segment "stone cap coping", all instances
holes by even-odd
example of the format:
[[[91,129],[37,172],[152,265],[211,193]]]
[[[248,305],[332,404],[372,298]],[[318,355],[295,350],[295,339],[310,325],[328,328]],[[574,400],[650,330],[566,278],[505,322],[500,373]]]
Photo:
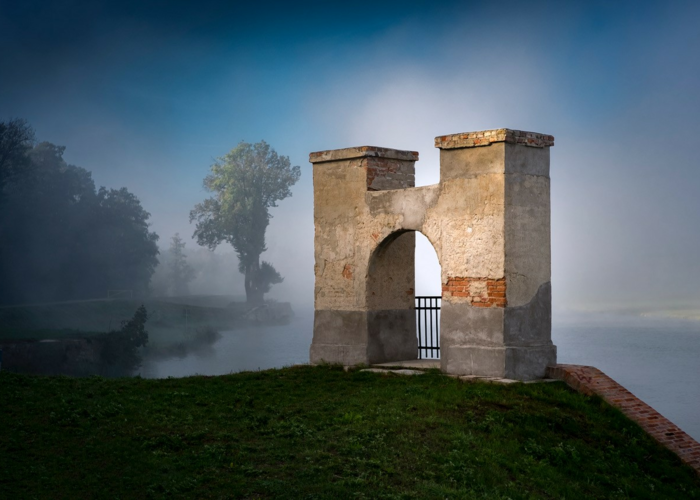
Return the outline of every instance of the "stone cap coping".
[[[550,147],[554,145],[554,136],[532,132],[522,131],[504,128],[491,130],[472,132],[468,132],[435,137],[435,147],[441,149],[448,149],[467,148],[483,146],[487,146],[493,143],[502,142],[513,144],[521,144],[527,146],[541,148],[546,147]]]
[[[411,161],[417,161],[419,156],[418,152],[401,150],[371,146],[356,147],[315,152],[310,153],[309,159],[310,163],[318,163],[369,157],[375,157]]]

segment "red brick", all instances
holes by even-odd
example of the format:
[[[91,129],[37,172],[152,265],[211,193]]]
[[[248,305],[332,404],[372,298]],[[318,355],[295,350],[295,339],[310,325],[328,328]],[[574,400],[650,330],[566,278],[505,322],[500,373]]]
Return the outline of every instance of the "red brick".
[[[564,381],[573,388],[585,394],[598,394],[610,404],[619,408],[630,418],[635,421],[656,440],[674,452],[687,464],[700,473],[700,458],[695,458],[700,456],[700,444],[671,422],[636,397],[629,391],[617,383],[602,372],[593,367],[574,365],[557,365],[548,368],[547,373],[549,377],[559,379]]]

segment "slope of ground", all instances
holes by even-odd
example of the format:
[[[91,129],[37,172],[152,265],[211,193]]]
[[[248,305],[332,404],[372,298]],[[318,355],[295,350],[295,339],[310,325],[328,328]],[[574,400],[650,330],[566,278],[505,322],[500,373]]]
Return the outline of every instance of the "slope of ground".
[[[0,488],[8,498],[141,498],[145,497],[262,498],[700,498],[700,477],[669,451],[661,447],[632,422],[598,398],[575,393],[562,383],[498,385],[462,382],[434,372],[419,376],[403,377],[324,367],[298,367],[224,376],[161,380],[39,377],[0,373]]]

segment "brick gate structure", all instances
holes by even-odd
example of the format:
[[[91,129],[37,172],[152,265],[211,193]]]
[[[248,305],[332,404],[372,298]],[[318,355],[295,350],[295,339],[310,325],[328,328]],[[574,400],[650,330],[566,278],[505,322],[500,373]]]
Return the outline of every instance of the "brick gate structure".
[[[432,243],[440,262],[443,294],[441,318],[441,367],[446,373],[527,380],[544,377],[547,366],[556,365],[556,348],[551,341],[551,286],[549,149],[554,143],[553,136],[506,129],[438,136],[434,143],[440,150],[440,184],[415,188],[414,169],[419,153],[368,146],[310,153],[313,166],[315,241],[315,320],[310,356],[312,363],[370,364],[417,359],[414,290],[415,231],[420,231]]]

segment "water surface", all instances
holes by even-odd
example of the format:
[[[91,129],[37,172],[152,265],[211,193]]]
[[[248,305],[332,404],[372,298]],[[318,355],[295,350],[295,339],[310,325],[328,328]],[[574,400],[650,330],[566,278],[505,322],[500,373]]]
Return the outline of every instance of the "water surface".
[[[558,363],[591,365],[599,368],[695,438],[700,441],[700,323],[683,321],[587,315],[555,322],[552,337],[558,348]],[[197,374],[218,375],[242,371],[283,367],[308,362],[309,348],[312,339],[313,311],[307,309],[299,312],[289,325],[245,328],[222,332],[222,338],[209,349],[191,353],[182,358],[153,361],[146,360],[141,371],[142,376],[152,378],[179,377]]]
[[[144,360],[140,375],[149,378],[183,377],[196,374],[205,375],[220,375],[243,371],[260,370],[283,367],[301,363],[308,363],[313,327],[313,311],[306,311],[294,317],[288,325],[263,326],[253,326],[220,332],[222,337],[209,348],[192,352],[181,358],[176,357],[163,360]]]
[[[593,318],[585,324],[555,324],[552,337],[558,347],[558,363],[590,365],[600,369],[700,442],[700,323],[694,322],[631,319],[627,321],[610,321],[604,318],[597,322]]]

